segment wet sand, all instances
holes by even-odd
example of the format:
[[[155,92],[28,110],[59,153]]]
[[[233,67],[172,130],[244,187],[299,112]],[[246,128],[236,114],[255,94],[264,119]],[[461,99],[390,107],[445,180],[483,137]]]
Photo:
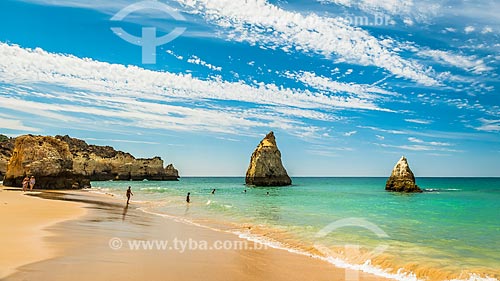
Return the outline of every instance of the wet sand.
[[[323,280],[385,280],[378,277],[360,272],[346,271],[320,260],[282,250],[270,248],[262,249],[262,245],[255,245],[232,234],[177,222],[170,219],[145,213],[137,209],[141,204],[133,203],[127,208],[122,202],[110,197],[79,191],[75,192],[43,192],[39,197],[63,201],[32,199],[57,204],[78,204],[88,210],[83,217],[51,225],[46,228],[52,235],[43,239],[50,248],[59,253],[44,260],[19,267],[16,272],[3,279],[7,281],[20,280],[162,280]],[[129,241],[167,241],[167,246],[148,250],[143,248],[134,250],[130,248]],[[213,249],[224,243],[231,245],[226,249]]]

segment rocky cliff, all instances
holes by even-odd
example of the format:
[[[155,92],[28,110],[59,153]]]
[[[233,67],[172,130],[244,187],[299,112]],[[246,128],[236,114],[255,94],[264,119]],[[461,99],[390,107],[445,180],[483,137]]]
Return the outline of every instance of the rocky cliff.
[[[6,137],[6,136],[0,134],[0,181],[2,180],[7,170],[7,164],[11,157],[13,152],[15,139]]]
[[[81,174],[73,170],[73,158],[69,148],[68,144],[53,137],[28,135],[26,136],[21,136],[15,139],[14,147],[12,153],[3,182],[4,186],[21,186],[22,181],[25,176],[36,176],[36,181],[35,188],[44,189],[77,189],[86,187],[90,187],[90,181]]]
[[[291,180],[282,164],[281,158],[281,154],[277,146],[275,137],[273,132],[270,132],[259,144],[253,153],[250,162],[246,175],[246,184],[258,186],[284,186],[291,185]]]
[[[91,145],[82,140],[71,137],[67,136],[56,136],[56,138],[67,143],[73,156],[73,169],[89,178],[93,181],[112,180],[178,180],[179,176],[177,171],[172,164],[166,167],[170,170],[164,169],[164,162],[160,157],[148,158],[149,159],[136,158],[130,154],[116,150],[112,147]],[[175,174],[171,173],[175,170]]]
[[[0,175],[4,180],[4,186],[21,186],[22,178],[27,175],[32,175],[41,179],[37,183],[37,188],[54,189],[82,188],[90,185],[90,181],[115,180],[179,180],[178,172],[171,163],[165,169],[163,160],[159,157],[144,159],[135,157],[128,153],[116,150],[112,147],[91,145],[82,140],[65,136],[48,137],[27,135],[14,138],[0,138]]]
[[[386,183],[386,191],[407,192],[423,192],[416,184],[414,175],[409,166],[406,158],[403,156],[397,163],[394,168],[389,178]]]

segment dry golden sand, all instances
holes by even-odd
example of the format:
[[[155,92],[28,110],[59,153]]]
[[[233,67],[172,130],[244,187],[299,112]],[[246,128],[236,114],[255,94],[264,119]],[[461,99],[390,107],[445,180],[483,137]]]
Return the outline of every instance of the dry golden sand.
[[[29,259],[32,263],[18,268],[17,272],[6,277],[4,281],[27,280],[48,280],[52,281],[65,280],[190,280],[287,280],[384,280],[375,276],[358,272],[346,272],[323,261],[277,249],[186,250],[182,252],[178,250],[142,250],[134,251],[126,248],[128,239],[147,240],[159,240],[206,241],[210,246],[216,241],[246,241],[232,234],[177,222],[170,219],[144,213],[136,208],[141,206],[133,204],[126,209],[123,203],[108,197],[81,192],[71,192],[61,196],[59,192],[59,199],[81,202],[85,202],[89,210],[86,215],[77,219],[50,226],[50,230],[54,235],[47,238],[43,248],[38,248],[40,252],[61,253],[57,255],[39,255],[37,259]],[[78,205],[69,202],[39,199],[22,196],[20,192],[4,192],[4,198],[12,198],[28,204],[17,203],[17,209],[6,208],[8,216],[15,217],[17,212],[29,207],[31,201],[38,203],[43,202],[47,204],[42,206],[55,209],[48,212],[52,214],[62,212],[69,215],[69,210]],[[41,228],[55,221],[48,222],[42,225],[37,223],[37,219],[30,218],[8,229],[22,233],[21,229],[30,229],[34,232],[24,231],[24,240],[30,240],[33,245],[43,241]],[[110,249],[109,242],[112,237],[120,238],[125,244],[121,250]],[[9,255],[16,253],[17,259],[23,260],[27,255],[14,249]],[[43,193],[42,197],[53,197],[56,193]],[[19,266],[20,262],[9,266]]]
[[[85,210],[81,204],[73,202],[60,202],[49,200],[45,200],[35,197],[26,195],[29,194],[18,190],[10,191],[0,185],[0,246],[0,279],[14,272],[17,267],[31,263],[51,258],[57,255],[58,251],[47,243],[44,238],[53,234],[46,230],[47,227],[66,220],[75,219],[85,214]]]

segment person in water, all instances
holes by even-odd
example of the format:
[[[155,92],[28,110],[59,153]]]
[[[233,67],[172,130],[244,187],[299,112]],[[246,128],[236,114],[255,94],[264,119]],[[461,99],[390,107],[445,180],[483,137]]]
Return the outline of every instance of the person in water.
[[[130,197],[134,195],[131,190],[131,186],[129,186],[126,192],[127,200],[127,205],[129,204],[130,198]]]
[[[215,193],[216,189],[213,189],[211,193],[213,196]]]
[[[245,193],[248,191],[245,189],[244,192]]]
[[[186,202],[189,203],[190,203],[190,193],[189,191],[186,198]]]

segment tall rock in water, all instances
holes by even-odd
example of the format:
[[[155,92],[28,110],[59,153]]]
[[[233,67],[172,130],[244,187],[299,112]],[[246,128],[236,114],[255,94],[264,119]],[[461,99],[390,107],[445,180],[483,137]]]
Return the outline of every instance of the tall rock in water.
[[[16,186],[21,187],[24,176],[35,176],[36,180],[35,188],[46,189],[77,189],[86,187],[90,187],[90,181],[82,175],[73,171],[73,157],[67,143],[53,137],[43,136],[35,136],[27,135],[16,138],[11,157],[8,164],[7,169],[3,183],[6,186]]]
[[[165,167],[165,179],[167,180],[178,181],[179,177],[179,175],[178,170],[172,165],[174,164],[170,164]]]
[[[402,156],[395,166],[389,178],[386,183],[386,191],[405,192],[423,192],[416,184],[414,175],[409,166],[406,157]]]
[[[291,180],[282,164],[281,158],[281,154],[277,146],[274,133],[270,132],[260,143],[252,154],[249,166],[246,175],[246,184],[258,186],[284,186],[291,185]]]

